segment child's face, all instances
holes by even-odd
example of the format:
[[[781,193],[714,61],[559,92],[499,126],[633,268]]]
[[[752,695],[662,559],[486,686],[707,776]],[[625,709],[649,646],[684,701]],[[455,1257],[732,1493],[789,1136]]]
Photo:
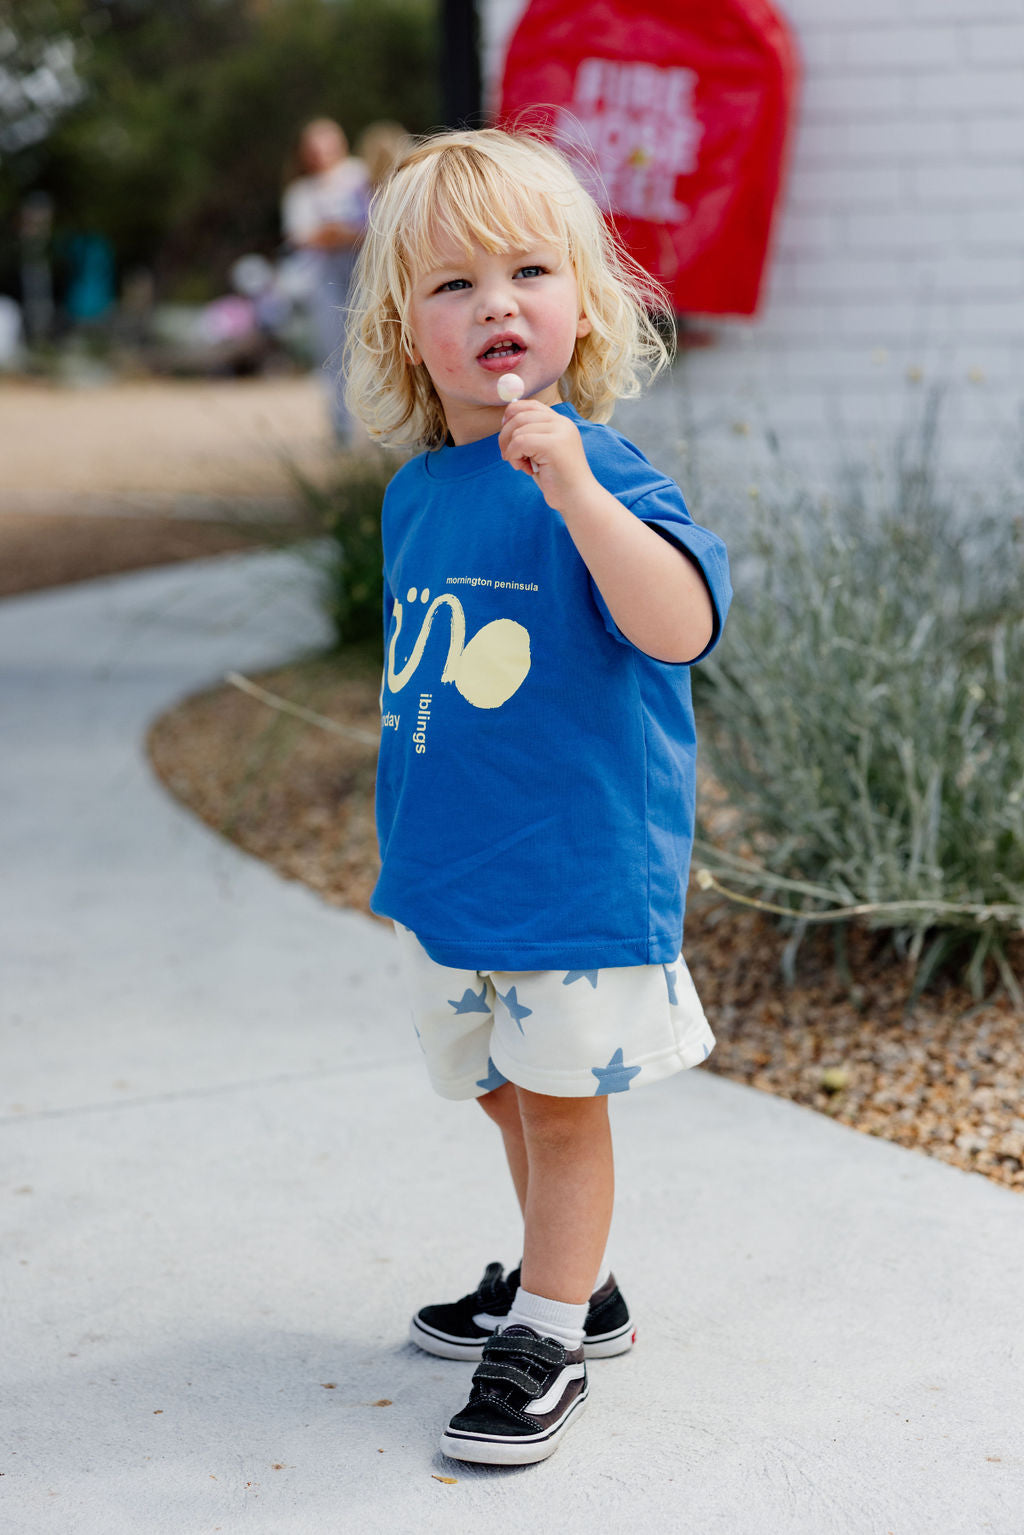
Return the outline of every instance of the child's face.
[[[304,170],[309,174],[320,174],[347,157],[347,142],[339,126],[327,120],[317,120],[304,130],[300,143],[300,160]]]
[[[497,394],[497,379],[512,370],[524,380],[526,395],[547,404],[559,403],[558,383],[569,364],[577,339],[590,331],[590,322],[581,315],[574,268],[554,248],[539,242],[526,250],[492,254],[474,243],[468,252],[453,237],[440,243],[440,266],[417,274],[408,315],[416,363],[425,366],[441,402],[449,432],[456,445],[475,441],[499,431],[504,407]]]

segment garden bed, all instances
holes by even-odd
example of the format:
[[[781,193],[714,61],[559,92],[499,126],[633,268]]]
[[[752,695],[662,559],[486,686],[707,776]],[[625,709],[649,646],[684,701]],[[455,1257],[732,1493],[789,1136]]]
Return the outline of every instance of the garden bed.
[[[803,943],[793,986],[783,984],[780,967],[786,936],[760,915],[694,889],[687,921],[686,955],[718,1040],[708,1069],[818,1110],[856,1129],[885,1138],[1024,1192],[1024,1048],[1021,1016],[1005,995],[978,1007],[965,988],[948,984],[930,989],[908,1014],[909,973],[880,937],[854,930],[847,947],[852,983],[842,980],[834,964],[831,938],[819,933]],[[378,867],[372,815],[374,747],[287,716],[228,685],[188,700],[155,723],[148,742],[155,769],[169,789],[208,824],[289,877],[303,881],[330,903],[366,910]],[[379,674],[371,650],[353,648],[345,656],[272,671],[258,679],[267,689],[333,721],[366,732],[377,728]]]

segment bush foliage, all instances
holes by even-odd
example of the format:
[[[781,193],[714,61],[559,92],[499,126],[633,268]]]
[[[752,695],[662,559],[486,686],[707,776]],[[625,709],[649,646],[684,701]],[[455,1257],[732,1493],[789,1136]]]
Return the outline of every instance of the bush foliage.
[[[887,485],[855,478],[832,506],[803,495],[760,498],[740,550],[738,594],[722,646],[698,672],[698,695],[711,768],[728,795],[734,823],[726,846],[701,848],[711,871],[730,884],[756,888],[804,922],[851,915],[891,934],[914,963],[918,990],[944,962],[957,958],[980,995],[990,959],[1018,1002],[1022,995],[1008,963],[1007,941],[1024,929],[1024,545],[1020,498],[968,511],[940,496],[925,452],[925,466],[903,462]]]
[[[385,490],[397,467],[396,462],[380,453],[340,458],[338,470],[325,488],[296,475],[312,531],[319,535],[314,556],[322,575],[324,607],[334,627],[336,648],[369,640],[382,643],[382,574],[381,509]]]

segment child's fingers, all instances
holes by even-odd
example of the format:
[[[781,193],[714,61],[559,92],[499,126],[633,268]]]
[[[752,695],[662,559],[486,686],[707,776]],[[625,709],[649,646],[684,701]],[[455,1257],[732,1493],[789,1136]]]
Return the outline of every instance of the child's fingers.
[[[538,421],[553,414],[550,407],[542,405],[537,401],[524,400],[510,403],[505,410],[499,435],[499,443],[503,451],[513,431],[531,420]]]
[[[512,437],[502,448],[503,455],[512,467],[535,475],[538,468],[525,448],[521,434],[514,439]]]
[[[527,439],[539,445],[552,436],[560,435],[565,423],[550,407],[541,405],[537,402],[525,401],[508,406],[499,435],[499,446],[504,456],[508,458],[511,447],[523,444]]]
[[[525,445],[525,438],[522,426],[515,423],[508,423],[499,434],[499,446],[503,457],[514,467],[534,474],[535,469]]]
[[[536,415],[540,416],[552,413],[553,408],[536,399],[528,398],[511,402],[506,405],[503,419],[507,421],[530,415]]]
[[[530,459],[535,467],[572,452],[572,444],[562,429],[563,424],[560,418],[554,416],[551,421],[538,421],[534,419],[510,424],[500,435],[500,444],[503,455],[508,461]]]
[[[510,437],[502,449],[504,457],[513,467],[536,475],[540,466],[537,461],[538,455],[544,455],[544,444],[532,434],[517,430]]]

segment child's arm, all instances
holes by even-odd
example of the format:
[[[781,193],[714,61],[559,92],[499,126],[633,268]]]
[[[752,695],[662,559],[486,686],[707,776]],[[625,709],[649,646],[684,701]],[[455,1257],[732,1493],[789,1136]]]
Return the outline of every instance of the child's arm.
[[[678,548],[628,510],[595,479],[587,461],[579,431],[572,421],[537,401],[527,399],[508,406],[499,440],[504,457],[515,467],[533,474],[549,506],[561,514],[580,554],[620,630],[634,646],[662,662],[687,662],[699,656],[711,641],[714,625],[713,605],[702,574]]]
[[[331,221],[323,224],[303,242],[309,248],[332,250],[343,249],[350,249],[360,243],[363,232],[361,227],[337,221]]]

